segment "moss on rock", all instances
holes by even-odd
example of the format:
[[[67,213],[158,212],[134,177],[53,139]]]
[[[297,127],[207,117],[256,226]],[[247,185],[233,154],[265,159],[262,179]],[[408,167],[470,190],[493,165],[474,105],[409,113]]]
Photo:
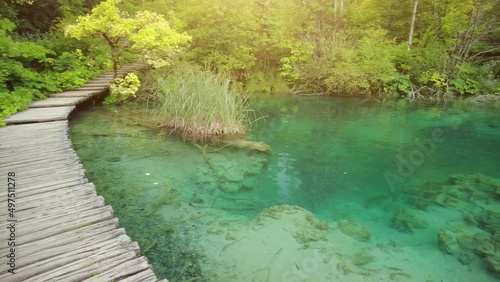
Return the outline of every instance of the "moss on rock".
[[[395,229],[406,232],[411,232],[415,229],[423,229],[427,227],[427,222],[423,219],[418,216],[416,212],[408,209],[401,209],[394,213],[392,218],[391,225]]]
[[[347,235],[361,242],[370,240],[372,235],[371,230],[368,228],[353,220],[349,219],[343,219],[338,222],[339,227],[342,232]]]

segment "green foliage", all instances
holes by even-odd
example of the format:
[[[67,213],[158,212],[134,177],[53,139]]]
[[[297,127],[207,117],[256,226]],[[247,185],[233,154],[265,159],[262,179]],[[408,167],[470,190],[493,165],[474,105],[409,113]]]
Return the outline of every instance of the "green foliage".
[[[48,41],[39,40],[32,42],[28,42],[24,40],[16,40],[11,35],[16,26],[8,19],[0,19],[0,91],[1,92],[0,121],[6,116],[14,113],[19,110],[27,108],[25,106],[34,99],[40,99],[45,97],[45,93],[56,92],[76,87],[82,84],[89,78],[96,75],[99,71],[91,66],[91,59],[83,54],[82,50],[76,49],[75,51],[58,53],[42,45]]]
[[[159,67],[168,64],[168,59],[175,53],[180,51],[182,46],[189,42],[191,37],[187,35],[179,33],[172,29],[163,16],[153,12],[145,11],[139,11],[132,17],[125,12],[121,12],[117,6],[118,0],[107,0],[102,2],[92,10],[90,15],[82,16],[78,17],[76,24],[70,25],[65,28],[65,34],[72,37],[79,39],[97,36],[102,36],[103,40],[107,43],[111,50],[112,57],[115,74],[124,52],[128,52],[133,54],[137,54],[140,58],[156,67]]]
[[[396,77],[392,78],[393,79],[385,83],[384,84],[383,89],[383,93],[390,95],[398,96],[401,95],[408,96],[411,92],[411,88],[412,84],[408,75],[397,75]]]
[[[447,75],[443,73],[435,70],[430,70],[423,72],[419,78],[419,82],[430,87],[433,87],[439,90],[441,90],[447,87],[448,85],[448,80]]]
[[[355,40],[353,34],[340,32],[329,38],[316,43],[303,46],[299,51],[292,50],[292,56],[283,58],[281,76],[296,88],[303,88],[318,92],[335,93],[360,93],[381,92],[384,86],[398,76],[394,62],[398,47],[392,42],[385,38],[385,31],[378,29],[369,30],[362,34],[357,34]]]
[[[27,108],[27,104],[32,101],[33,97],[29,90],[30,89],[19,89],[14,92],[4,92],[0,91],[0,126],[4,126],[5,124],[2,120],[7,116],[13,114],[20,110],[23,110]]]
[[[456,78],[450,81],[450,86],[452,87],[452,91],[453,89],[461,95],[470,94],[472,95],[479,94],[479,83],[476,81],[470,78],[463,78],[465,79],[460,78]]]
[[[119,104],[124,102],[132,97],[136,98],[136,94],[141,84],[139,79],[136,74],[130,73],[124,78],[117,78],[114,83],[110,87],[110,95],[103,101],[107,104],[111,104],[115,103]]]
[[[258,27],[257,23],[252,12],[252,2],[244,0],[223,0],[225,1],[214,0],[204,1],[202,5],[197,0],[186,0],[178,2],[176,13],[185,24],[184,30],[189,34],[193,36],[193,40],[187,55],[188,59],[195,61],[202,65],[206,66],[215,71],[221,71],[230,73],[236,80],[245,81],[245,71],[250,70],[255,63],[254,51],[259,40]]]
[[[229,78],[221,74],[215,74],[192,65],[177,65],[172,72],[164,68],[156,70],[147,76],[140,91],[141,96],[150,104],[154,105],[158,120],[163,127],[167,127],[178,132],[187,138],[202,139],[226,135],[242,134],[246,131],[244,125],[248,109],[247,100],[244,94],[237,92],[231,87]]]

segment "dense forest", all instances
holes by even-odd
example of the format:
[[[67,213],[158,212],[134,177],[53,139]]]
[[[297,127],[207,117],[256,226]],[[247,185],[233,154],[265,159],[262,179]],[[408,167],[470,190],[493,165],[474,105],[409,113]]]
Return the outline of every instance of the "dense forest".
[[[300,93],[332,95],[373,95],[417,97],[491,94],[498,95],[500,91],[500,31],[498,23],[500,9],[499,0],[329,0],[209,0],[205,1],[183,0],[37,0],[7,0],[0,3],[0,119],[23,108],[32,100],[42,98],[48,93],[70,89],[84,83],[87,79],[117,67],[124,62],[142,60],[156,66],[174,64],[180,60],[191,62],[213,72],[226,74],[239,89],[251,92],[280,93]]]

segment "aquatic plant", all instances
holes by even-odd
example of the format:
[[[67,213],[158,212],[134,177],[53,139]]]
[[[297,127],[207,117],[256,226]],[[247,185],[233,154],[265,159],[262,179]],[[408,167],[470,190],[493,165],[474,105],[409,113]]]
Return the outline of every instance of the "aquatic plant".
[[[197,66],[184,64],[177,64],[175,70],[172,71],[166,68],[159,69],[149,74],[141,90],[146,102],[155,108],[156,119],[160,126],[178,132],[183,136],[191,139],[200,140],[208,139],[212,137],[245,134],[245,124],[249,110],[247,98],[243,93],[237,91],[231,86],[230,81],[224,74],[217,74],[204,70]]]
[[[353,220],[349,219],[343,219],[338,222],[339,228],[343,233],[361,242],[370,240],[370,239],[372,235],[371,230],[357,222]]]
[[[418,216],[417,213],[411,210],[403,208],[395,212],[392,219],[391,224],[392,227],[398,230],[407,232],[411,232],[415,229],[423,229],[427,227],[427,222],[423,219]]]
[[[361,266],[369,263],[374,261],[375,260],[375,256],[367,251],[365,250],[361,251],[360,251],[353,255],[352,259],[352,263],[357,266]]]
[[[490,236],[488,233],[478,228],[467,226],[457,227],[438,230],[438,243],[441,250],[446,253],[456,256],[462,264],[467,265],[474,261],[476,257],[475,253],[478,246],[483,246]]]

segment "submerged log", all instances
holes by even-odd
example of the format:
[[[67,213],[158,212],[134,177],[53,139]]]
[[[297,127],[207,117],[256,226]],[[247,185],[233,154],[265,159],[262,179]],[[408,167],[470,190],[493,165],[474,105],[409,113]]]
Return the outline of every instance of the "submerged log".
[[[259,152],[270,153],[271,149],[269,145],[262,142],[256,142],[248,140],[242,139],[235,139],[231,140],[227,140],[223,142],[228,146],[243,149],[253,150]]]

